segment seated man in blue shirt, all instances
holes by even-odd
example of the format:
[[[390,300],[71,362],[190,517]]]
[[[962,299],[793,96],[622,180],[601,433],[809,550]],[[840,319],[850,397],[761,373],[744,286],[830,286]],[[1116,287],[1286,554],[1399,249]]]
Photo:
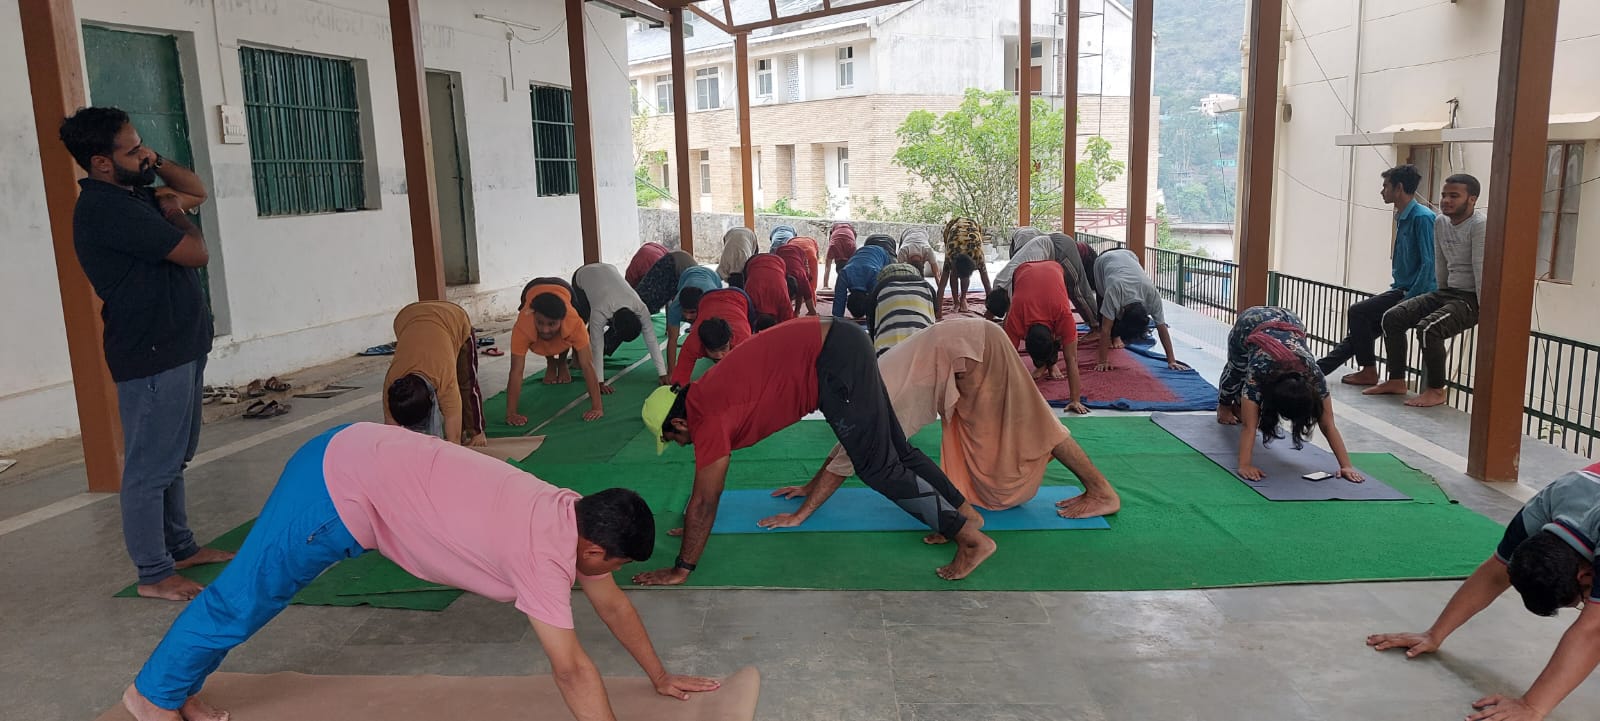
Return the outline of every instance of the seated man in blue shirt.
[[[1367,644],[1378,650],[1405,649],[1408,659],[1439,649],[1446,637],[1496,600],[1509,587],[1516,587],[1527,610],[1542,616],[1555,616],[1560,608],[1581,608],[1580,613],[1560,641],[1543,672],[1521,698],[1492,695],[1473,702],[1478,712],[1468,717],[1469,721],[1530,721],[1544,718],[1600,665],[1600,599],[1593,584],[1599,569],[1595,557],[1596,540],[1600,540],[1600,463],[1560,477],[1532,498],[1512,519],[1496,551],[1457,590],[1432,626],[1422,633],[1379,634],[1368,637]]]
[[[1380,380],[1377,369],[1376,340],[1383,335],[1382,322],[1384,314],[1403,301],[1433,291],[1436,285],[1434,274],[1434,231],[1436,214],[1416,200],[1415,195],[1422,176],[1414,165],[1399,165],[1383,172],[1382,200],[1395,208],[1395,235],[1392,254],[1392,283],[1388,290],[1369,299],[1353,304],[1348,311],[1348,335],[1326,356],[1317,362],[1324,375],[1329,375],[1354,357],[1360,367],[1360,371],[1342,376],[1342,383],[1363,386],[1376,385]]]
[[[874,245],[865,245],[856,251],[840,271],[834,287],[834,300],[831,314],[835,317],[845,317],[849,297],[854,294],[863,299],[856,301],[857,306],[851,310],[858,317],[864,317],[871,310],[871,297],[876,285],[878,273],[892,261],[892,256],[881,247]]]

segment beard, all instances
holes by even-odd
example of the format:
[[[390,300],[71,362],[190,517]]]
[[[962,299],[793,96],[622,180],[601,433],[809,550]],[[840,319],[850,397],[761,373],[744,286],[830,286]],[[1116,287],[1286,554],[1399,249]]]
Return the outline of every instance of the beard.
[[[131,171],[118,166],[114,166],[114,179],[117,184],[132,187],[146,187],[154,184],[157,176],[154,166],[144,164],[139,170]]]

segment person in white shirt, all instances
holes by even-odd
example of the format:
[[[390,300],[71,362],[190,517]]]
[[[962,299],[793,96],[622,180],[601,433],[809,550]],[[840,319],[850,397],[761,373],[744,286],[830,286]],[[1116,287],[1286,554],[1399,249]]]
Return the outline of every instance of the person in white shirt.
[[[583,314],[589,332],[593,371],[603,393],[611,393],[611,386],[605,382],[604,358],[613,354],[621,344],[643,335],[650,357],[658,372],[659,383],[667,383],[667,365],[648,308],[635,290],[628,285],[622,273],[613,264],[595,263],[580,267],[572,276],[572,285],[587,303],[579,303],[578,311]],[[603,348],[603,353],[592,353],[596,348]]]

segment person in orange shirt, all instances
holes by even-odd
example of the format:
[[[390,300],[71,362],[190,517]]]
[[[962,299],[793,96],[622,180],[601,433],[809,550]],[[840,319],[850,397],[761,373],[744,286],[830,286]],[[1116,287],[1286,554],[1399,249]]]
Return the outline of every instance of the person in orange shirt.
[[[513,328],[511,343],[511,366],[507,389],[506,423],[520,427],[528,422],[527,417],[517,412],[527,353],[531,351],[547,359],[544,384],[565,384],[571,382],[571,360],[568,353],[575,355],[580,368],[591,370],[594,366],[588,331],[581,314],[574,308],[572,287],[563,279],[546,277],[533,279],[524,289],[517,319]],[[582,415],[586,422],[603,417],[602,394],[609,393],[611,389],[602,386],[594,373],[585,370],[583,376],[591,402],[591,409]]]
[[[449,442],[467,445],[485,445],[481,392],[477,380],[477,349],[471,321],[464,309],[448,301],[425,301],[409,304],[397,314],[394,324],[396,349],[384,383],[383,409],[385,422],[443,438]]]
[[[1016,268],[1013,279],[1011,304],[1003,326],[1013,345],[1022,344],[1035,366],[1034,379],[1058,379],[1062,377],[1057,367],[1057,357],[1064,356],[1071,397],[1066,410],[1079,414],[1088,414],[1088,409],[1083,405],[1076,348],[1078,333],[1072,305],[1067,292],[1064,271],[1061,265],[1051,259],[1023,264]]]

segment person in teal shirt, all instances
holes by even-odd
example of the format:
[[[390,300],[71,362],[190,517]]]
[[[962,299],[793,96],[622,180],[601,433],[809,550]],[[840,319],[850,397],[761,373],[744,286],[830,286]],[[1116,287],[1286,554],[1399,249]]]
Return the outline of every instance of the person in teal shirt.
[[[1376,341],[1382,334],[1383,315],[1403,301],[1435,290],[1434,261],[1434,229],[1436,214],[1417,200],[1415,195],[1422,176],[1415,166],[1406,164],[1384,171],[1381,198],[1395,209],[1395,233],[1392,251],[1392,283],[1387,291],[1352,305],[1348,311],[1348,334],[1332,351],[1317,362],[1324,375],[1330,375],[1353,358],[1361,370],[1341,377],[1343,383],[1362,386],[1376,385],[1380,380],[1377,368]]]

